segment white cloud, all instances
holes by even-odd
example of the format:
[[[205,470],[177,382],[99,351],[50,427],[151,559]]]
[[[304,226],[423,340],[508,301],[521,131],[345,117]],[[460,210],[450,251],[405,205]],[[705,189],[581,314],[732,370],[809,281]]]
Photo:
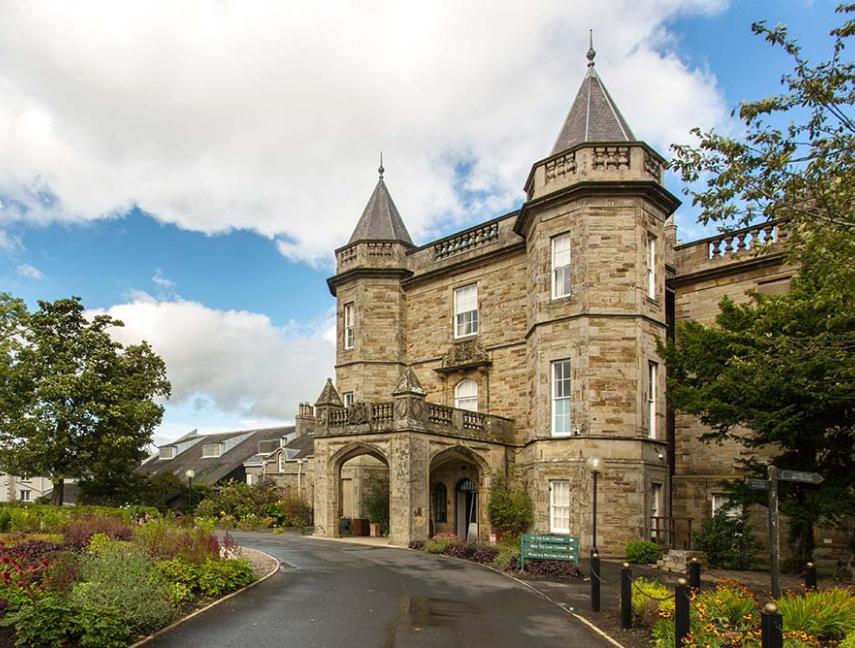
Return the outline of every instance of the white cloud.
[[[13,236],[2,230],[0,230],[0,253],[7,254],[11,254],[16,253],[23,249],[20,238]]]
[[[519,197],[530,163],[548,153],[584,72],[588,27],[594,27],[598,68],[636,133],[664,152],[693,125],[716,126],[727,116],[714,77],[656,49],[670,42],[666,24],[678,14],[720,12],[725,0],[623,0],[580,2],[545,0],[533,3],[489,0],[394,3],[377,1],[308,3],[218,1],[123,3],[106,0],[70,3],[57,1],[4,3],[0,38],[0,194],[10,198],[1,218],[86,220],[113,216],[136,204],[163,221],[206,233],[246,227],[276,239],[281,252],[303,260],[322,261],[348,237],[374,185],[377,149],[385,149],[388,184],[411,231],[418,239],[431,232],[440,217],[454,220],[500,212]],[[463,189],[480,192],[475,214],[467,212],[454,184],[456,166],[463,161],[472,167]]]
[[[185,416],[165,421],[166,435],[173,435],[181,428],[185,433],[195,425],[178,421],[203,419],[217,422],[215,429],[233,424],[251,427],[260,422],[273,422],[294,419],[299,401],[315,401],[332,369],[334,358],[334,344],[325,335],[331,325],[331,313],[321,321],[302,325],[294,323],[284,327],[276,327],[267,316],[251,312],[215,310],[197,302],[180,300],[160,300],[145,293],[135,293],[132,302],[113,306],[105,312],[123,321],[126,326],[113,330],[114,337],[125,344],[147,340],[164,359],[172,386],[171,408],[181,408]],[[209,416],[194,417],[189,414],[194,408],[212,410]]]
[[[17,266],[17,272],[20,276],[31,279],[38,280],[42,279],[44,276],[42,272],[34,266],[25,263]]]

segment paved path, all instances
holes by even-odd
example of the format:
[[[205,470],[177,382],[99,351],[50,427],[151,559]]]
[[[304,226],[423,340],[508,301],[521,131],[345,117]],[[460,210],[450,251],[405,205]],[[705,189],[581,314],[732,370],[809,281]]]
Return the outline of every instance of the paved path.
[[[149,645],[158,648],[198,647],[211,648],[322,648],[385,648],[419,646],[521,648],[540,647],[605,648],[609,645],[557,607],[521,585],[477,565],[396,549],[345,544],[296,536],[242,533],[234,535],[241,545],[264,550],[291,566],[268,580],[159,637]]]

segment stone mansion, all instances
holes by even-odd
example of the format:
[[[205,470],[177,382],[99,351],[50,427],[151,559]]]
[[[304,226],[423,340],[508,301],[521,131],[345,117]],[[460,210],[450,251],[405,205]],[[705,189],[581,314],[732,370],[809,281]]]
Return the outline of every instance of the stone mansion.
[[[361,474],[383,470],[389,476],[390,542],[402,545],[443,531],[486,540],[491,533],[488,506],[492,480],[501,472],[524,484],[534,503],[533,531],[578,534],[584,553],[592,544],[592,478],[586,460],[600,457],[598,544],[604,553],[619,554],[628,540],[655,537],[680,546],[723,501],[721,480],[733,477],[741,446],[701,444],[699,422],[668,412],[665,369],[657,354],[657,340],[666,340],[679,320],[711,321],[724,294],[743,301],[751,291],[786,292],[794,269],[784,263],[775,222],[689,243],[677,243],[673,214],[681,202],[663,186],[664,157],[636,137],[597,73],[591,49],[586,74],[550,154],[532,164],[525,186],[525,201],[518,210],[424,245],[414,245],[384,179],[384,168],[349,242],[336,250],[336,272],[327,283],[337,302],[336,380],[328,381],[315,405],[301,404],[295,430],[296,438],[312,437],[313,449],[290,450],[287,444],[246,464],[248,473],[271,475],[291,487],[299,477],[301,495],[314,499],[315,535],[336,536],[342,531],[342,518],[360,517]]]

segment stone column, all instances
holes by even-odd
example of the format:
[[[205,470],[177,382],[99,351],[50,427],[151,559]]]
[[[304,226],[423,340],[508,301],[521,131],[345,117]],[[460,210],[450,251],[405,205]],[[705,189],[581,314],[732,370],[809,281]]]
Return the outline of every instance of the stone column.
[[[427,538],[429,526],[429,503],[428,448],[427,443],[418,433],[425,430],[427,414],[424,391],[411,367],[406,367],[393,394],[394,401],[394,433],[389,448],[390,498],[390,543],[404,547],[412,540]]]
[[[328,379],[315,405],[316,422],[314,449],[314,460],[316,467],[314,486],[314,509],[315,535],[326,537],[338,537],[338,513],[337,496],[339,485],[336,467],[330,464],[330,454],[327,441],[322,438],[328,431],[329,416],[332,411],[343,409],[343,405],[331,379]]]

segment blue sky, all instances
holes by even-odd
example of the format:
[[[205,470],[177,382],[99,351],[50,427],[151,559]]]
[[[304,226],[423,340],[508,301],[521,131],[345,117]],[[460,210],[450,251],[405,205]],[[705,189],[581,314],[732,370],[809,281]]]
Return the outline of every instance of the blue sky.
[[[187,102],[153,101],[150,84],[172,84],[170,61],[154,75],[148,69],[157,65],[131,49],[120,53],[127,64],[120,73],[93,61],[90,74],[70,81],[50,35],[52,23],[19,7],[9,21],[36,34],[24,54],[0,47],[0,86],[13,92],[0,94],[0,146],[8,145],[0,176],[0,287],[30,302],[79,294],[88,306],[130,318],[128,337],[151,335],[171,361],[196,366],[196,372],[170,366],[178,396],[169,404],[161,435],[168,437],[197,426],[205,430],[276,423],[291,418],[298,400],[312,400],[331,371],[331,298],[326,287],[332,249],[344,243],[376,181],[376,150],[386,148],[387,182],[418,244],[518,206],[525,168],[554,138],[584,70],[584,39],[575,20],[597,25],[598,69],[636,132],[667,154],[664,144],[691,125],[728,127],[728,112],[739,100],[776,92],[787,58],[750,33],[750,22],[760,19],[789,24],[811,58],[828,55],[828,31],[836,21],[833,2],[786,0],[778,2],[701,0],[666,12],[642,11],[640,34],[611,44],[608,25],[624,19],[620,6],[603,14],[541,16],[545,49],[557,55],[545,64],[538,43],[520,45],[512,66],[479,61],[478,44],[496,60],[504,52],[490,39],[469,44],[473,69],[450,72],[441,45],[418,31],[409,42],[388,44],[404,62],[387,72],[397,87],[387,89],[372,60],[330,63],[329,84],[334,87],[339,64],[361,79],[339,111],[330,109],[325,87],[301,79],[308,61],[285,49],[277,54],[282,75],[281,106],[259,107],[240,95],[248,83],[266,84],[264,70],[223,77],[220,68],[189,67],[216,87],[232,85],[221,101],[237,101],[228,113],[216,114],[215,96],[183,121],[175,118],[207,88],[198,88]],[[34,187],[47,187],[58,196],[54,209],[12,214],[11,206],[32,196]],[[641,70],[656,87],[638,107],[626,98]],[[686,98],[676,101],[680,119],[658,115],[656,107],[671,91]],[[78,89],[93,88],[129,102],[103,108]],[[684,239],[704,233],[693,224],[692,209],[683,206],[679,222]],[[208,346],[191,353],[193,330],[212,331]],[[543,101],[505,101],[522,85]],[[292,81],[309,99],[291,114]],[[159,29],[171,19],[167,9],[144,17]],[[259,343],[244,350],[230,327]],[[232,382],[201,376],[205,371],[234,376]],[[279,120],[306,124],[293,130],[280,130]],[[188,338],[170,338],[172,321]],[[436,79],[448,79],[447,94],[437,88]],[[681,186],[669,177],[669,190],[679,195]],[[560,31],[573,26],[573,39],[563,39]],[[135,69],[145,77],[137,91]],[[229,17],[230,25],[249,18]]]

